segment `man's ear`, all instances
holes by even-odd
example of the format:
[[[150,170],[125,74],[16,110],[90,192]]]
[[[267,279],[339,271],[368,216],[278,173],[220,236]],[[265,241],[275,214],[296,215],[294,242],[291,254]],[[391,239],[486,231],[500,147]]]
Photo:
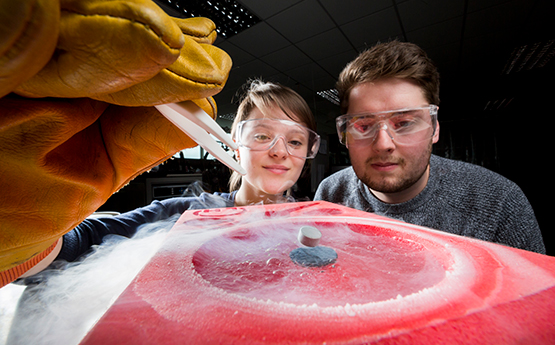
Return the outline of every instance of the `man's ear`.
[[[439,139],[439,135],[440,129],[439,121],[437,121],[436,126],[435,132],[433,136],[433,140],[432,142],[433,144],[437,143]]]

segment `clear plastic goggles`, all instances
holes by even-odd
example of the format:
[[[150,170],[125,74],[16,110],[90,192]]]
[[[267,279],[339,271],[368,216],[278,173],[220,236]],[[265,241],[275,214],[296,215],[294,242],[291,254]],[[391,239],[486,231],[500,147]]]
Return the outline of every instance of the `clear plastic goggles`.
[[[424,141],[430,139],[434,135],[437,124],[437,113],[438,107],[435,105],[428,105],[423,107],[411,108],[372,113],[350,114],[339,116],[336,120],[336,126],[340,142],[344,145],[365,145],[373,143],[379,131],[385,130],[393,141],[398,144],[409,145]]]
[[[279,139],[283,139],[287,151],[290,155],[307,159],[314,158],[318,151],[320,143],[320,136],[315,132],[295,122],[286,120],[261,119],[243,120],[238,125],[236,135],[237,145],[255,151],[263,151],[271,149],[277,143]]]

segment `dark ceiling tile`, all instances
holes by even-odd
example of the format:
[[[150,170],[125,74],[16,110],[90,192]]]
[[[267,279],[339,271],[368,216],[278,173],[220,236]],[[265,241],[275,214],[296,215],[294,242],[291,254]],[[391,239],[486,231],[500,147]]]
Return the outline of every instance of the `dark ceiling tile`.
[[[247,8],[255,14],[261,19],[267,19],[303,0],[281,0],[277,1],[273,0],[269,1],[251,0],[241,0],[240,2]]]
[[[407,32],[407,40],[416,44],[423,48],[425,50],[438,46],[443,46],[455,42],[460,42],[463,31],[463,17],[457,17],[455,18],[431,25]]]
[[[353,49],[353,47],[338,28],[334,28],[305,40],[301,41],[296,44],[300,49],[315,61],[329,57]]]
[[[278,71],[263,62],[259,60],[254,60],[244,65],[239,67],[234,67],[230,72],[228,80],[224,88],[224,92],[234,92],[239,89],[250,79],[261,78],[263,79],[267,76],[273,75],[278,73]]]
[[[260,57],[275,51],[281,49],[290,44],[280,33],[272,28],[264,22],[261,22],[235,36],[231,37],[228,41],[256,57]]]
[[[332,76],[337,79],[340,73],[348,63],[354,59],[358,54],[357,50],[352,49],[352,50],[341,53],[322,60],[318,61],[318,64],[328,72]]]
[[[251,61],[256,58],[244,50],[232,44],[228,41],[224,41],[216,45],[220,48],[226,52],[231,57],[233,62],[233,66],[240,66]]]
[[[275,52],[269,54],[261,58],[261,59],[269,65],[280,71],[285,71],[313,62],[310,58],[296,47],[292,45],[286,47]]]
[[[446,77],[449,77],[455,75],[459,72],[460,52],[460,42],[455,42],[449,44],[427,48],[426,51],[427,55],[435,62],[437,66],[442,80]]]
[[[529,17],[526,14],[530,13],[532,6],[532,2],[517,1],[518,3],[511,2],[477,11],[468,13],[465,25],[465,37],[474,37],[488,34],[497,31],[502,32],[510,40],[509,31],[515,29],[520,30],[520,28],[524,29],[525,18]]]
[[[302,66],[292,70],[291,70],[286,73],[293,79],[297,81],[315,92],[329,88],[335,84],[335,78],[322,68],[315,64],[309,64],[311,65]]]
[[[437,24],[458,17],[462,18],[464,15],[464,0],[451,0],[447,1],[443,0],[426,0],[425,2],[420,0],[410,0],[398,5],[399,13],[405,31],[410,31],[431,25]]]
[[[469,13],[482,10],[488,8],[504,4],[510,2],[512,2],[512,0],[468,0],[468,11]]]
[[[267,20],[268,24],[284,35],[289,40],[294,43],[316,35],[322,32],[333,28],[335,24],[319,4],[316,0],[306,0],[293,6],[273,17]]]
[[[391,38],[397,37],[402,35],[402,31],[395,12],[394,8],[389,8],[378,13],[370,15],[341,26],[341,28],[354,46],[358,48],[363,47],[369,47],[380,41],[387,41]]]
[[[329,14],[338,25],[342,25],[355,20],[383,10],[392,6],[391,0],[373,0],[369,1],[351,0],[343,0],[339,1],[335,0],[319,0]]]

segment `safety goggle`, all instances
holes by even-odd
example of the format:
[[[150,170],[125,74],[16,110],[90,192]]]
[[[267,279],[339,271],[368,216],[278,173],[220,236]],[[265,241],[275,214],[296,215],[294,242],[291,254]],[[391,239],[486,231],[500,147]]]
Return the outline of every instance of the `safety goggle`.
[[[409,145],[430,139],[434,135],[437,124],[438,107],[435,105],[428,105],[423,107],[409,108],[373,113],[350,114],[339,116],[336,120],[336,126],[340,142],[344,145],[365,144],[369,144],[374,141],[379,131],[385,130],[394,142],[403,145]]]
[[[237,145],[255,151],[264,151],[270,149],[282,138],[287,151],[290,155],[307,159],[314,158],[318,151],[320,143],[320,136],[315,132],[304,126],[292,121],[284,120],[262,119],[242,120],[238,125],[236,135]]]

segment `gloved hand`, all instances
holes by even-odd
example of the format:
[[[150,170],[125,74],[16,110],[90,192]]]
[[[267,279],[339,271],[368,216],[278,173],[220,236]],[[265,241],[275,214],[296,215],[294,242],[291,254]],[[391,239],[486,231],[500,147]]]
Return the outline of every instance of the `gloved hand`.
[[[150,0],[127,0],[123,2],[104,0],[61,0],[60,31],[56,54],[37,75],[15,88],[16,93],[29,97],[87,97],[125,106],[146,106],[174,102],[185,99],[205,98],[215,94],[222,88],[229,72],[230,60],[227,54],[211,45],[216,38],[215,25],[205,18],[178,19],[169,17]]]
[[[191,100],[213,116],[217,113],[211,97],[224,87],[232,62],[225,52],[211,45],[216,36],[214,23],[204,18],[180,19],[171,18],[149,0],[60,0],[0,1],[0,23],[9,18],[11,27],[0,24],[0,45],[6,53],[0,57],[0,118],[0,196],[0,272],[12,269],[44,250],[98,208],[115,192],[139,174],[164,161],[180,150],[197,145],[162,116],[152,105]]]

